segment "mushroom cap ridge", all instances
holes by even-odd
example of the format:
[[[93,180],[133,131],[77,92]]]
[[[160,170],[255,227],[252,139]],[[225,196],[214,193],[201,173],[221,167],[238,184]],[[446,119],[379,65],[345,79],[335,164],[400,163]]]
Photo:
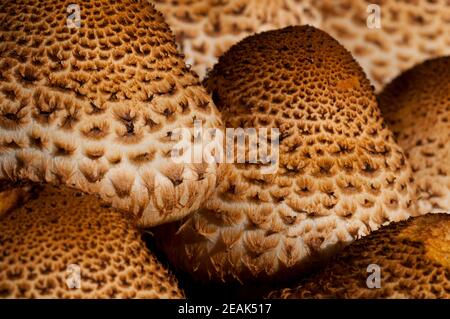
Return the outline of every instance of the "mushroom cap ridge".
[[[289,277],[290,273],[298,274],[326,258],[353,240],[389,222],[402,220],[416,214],[411,169],[400,147],[394,142],[393,135],[386,127],[379,111],[372,88],[362,70],[349,53],[336,41],[324,32],[309,26],[301,26],[265,32],[247,38],[234,46],[221,59],[205,82],[222,114],[226,127],[263,128],[276,128],[280,129],[279,166],[275,174],[261,174],[259,164],[230,164],[221,183],[202,209],[182,222],[162,228],[158,236],[172,264],[190,273],[198,280],[281,280]]]
[[[68,1],[33,0],[29,1],[1,1],[0,9],[0,180],[46,182],[65,185],[99,196],[114,207],[134,214],[141,226],[150,226],[178,219],[196,210],[215,188],[218,165],[205,163],[176,163],[171,160],[171,151],[178,141],[173,134],[177,129],[188,128],[191,132],[195,121],[201,121],[203,128],[221,128],[221,121],[217,110],[195,74],[188,70],[176,48],[173,34],[161,16],[148,1]],[[81,19],[77,28],[77,12]],[[69,21],[76,26],[69,28]]]

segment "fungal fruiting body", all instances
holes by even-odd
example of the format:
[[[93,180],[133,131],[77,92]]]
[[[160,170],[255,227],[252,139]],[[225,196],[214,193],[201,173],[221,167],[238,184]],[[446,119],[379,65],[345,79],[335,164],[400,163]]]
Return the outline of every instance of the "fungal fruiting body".
[[[0,298],[183,298],[183,292],[179,289],[175,279],[156,259],[147,249],[139,231],[135,227],[130,216],[106,207],[98,201],[96,197],[66,188],[47,186],[36,197],[0,219]]]
[[[347,247],[322,270],[301,282],[296,288],[288,288],[270,293],[268,298],[421,298],[450,298],[450,264],[448,256],[450,255],[450,214],[429,214],[391,224],[376,231],[366,237],[356,241]]]
[[[293,25],[310,24],[327,32],[347,48],[364,69],[369,78],[378,90],[401,72],[426,59],[450,53],[450,5],[448,0],[425,1],[369,0],[252,0],[248,1],[238,0],[206,0],[192,1],[156,0],[156,6],[166,17],[169,24],[176,34],[178,43],[186,56],[188,62],[202,77],[224,51],[243,38],[254,33]]]
[[[442,57],[427,61],[409,70],[398,77],[384,89],[378,97],[381,110],[398,143],[402,148],[408,158],[414,173],[415,182],[417,186],[419,208],[421,213],[450,211],[450,61],[450,57]]]
[[[154,0],[156,8],[164,14],[167,22],[176,35],[178,45],[186,57],[186,62],[203,78],[209,69],[216,63],[218,58],[232,46],[244,38],[255,33],[289,26],[305,24],[318,25],[320,21],[320,16],[314,5],[315,0],[215,0]]]
[[[163,228],[160,235],[161,243],[173,264],[191,273],[196,277],[222,280],[260,278],[281,279],[292,270],[298,275],[302,269],[324,258],[352,240],[367,234],[383,224],[404,219],[416,214],[411,169],[401,149],[394,141],[392,133],[386,128],[377,105],[373,90],[362,70],[349,53],[336,41],[324,32],[310,26],[303,26],[265,32],[247,38],[231,48],[219,61],[205,83],[222,115],[227,128],[278,128],[280,133],[278,170],[272,174],[261,174],[262,164],[231,164],[226,166],[223,180],[203,208],[180,223]]]
[[[203,127],[220,127],[221,123],[217,110],[196,76],[188,70],[177,51],[173,35],[160,14],[148,1],[64,1],[34,0],[30,1],[1,1],[0,6],[0,180],[44,182],[63,184],[88,193],[96,194],[116,208],[133,213],[141,225],[150,226],[181,218],[199,207],[201,202],[211,194],[216,182],[217,164],[204,162],[180,163],[172,161],[171,152],[178,141],[176,131],[187,127],[191,133],[195,121],[199,121]]]

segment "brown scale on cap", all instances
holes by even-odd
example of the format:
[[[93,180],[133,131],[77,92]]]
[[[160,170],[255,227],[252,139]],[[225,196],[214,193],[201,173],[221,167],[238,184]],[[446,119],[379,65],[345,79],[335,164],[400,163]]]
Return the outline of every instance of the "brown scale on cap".
[[[227,280],[233,278],[244,280],[250,277],[280,279],[291,270],[296,272],[325,257],[356,238],[367,234],[385,223],[402,220],[416,213],[411,169],[400,147],[394,142],[392,133],[385,127],[370,84],[362,70],[347,51],[326,33],[312,27],[303,26],[287,28],[263,33],[247,38],[231,48],[219,61],[206,82],[207,87],[211,90],[216,104],[222,112],[226,127],[278,128],[280,132],[279,167],[275,174],[261,174],[261,164],[244,164],[228,165],[225,178],[201,210],[185,220],[178,229],[169,231],[164,227],[160,239],[172,263],[203,279],[209,278]]]
[[[321,271],[302,281],[297,288],[279,290],[269,294],[269,298],[421,298],[450,298],[450,263],[448,257],[450,253],[450,215],[444,214],[429,214],[386,226],[364,238],[356,241],[347,247]],[[374,270],[368,271],[368,266],[373,264],[380,266],[380,288],[368,288],[367,283],[369,276],[376,274]],[[369,278],[369,285],[375,284],[374,278]]]
[[[154,0],[156,8],[162,12],[177,38],[177,42],[186,56],[186,62],[203,78],[209,68],[213,67],[219,57],[232,46],[244,38],[255,33],[294,25],[309,24],[317,25],[320,21],[320,16],[314,5],[315,0],[194,0]]]
[[[26,180],[64,184],[86,192],[96,194],[115,207],[138,215],[140,225],[149,226],[181,218],[199,207],[200,203],[212,193],[216,180],[217,164],[206,165],[202,176],[189,164],[175,164],[170,157],[172,148],[179,140],[169,138],[176,128],[192,127],[195,120],[201,121],[204,127],[217,127],[221,125],[217,110],[195,75],[187,69],[176,48],[173,35],[161,16],[148,1],[63,1],[35,0],[31,1],[1,1],[0,11],[0,180]],[[69,5],[79,5],[81,20],[80,28],[67,26]],[[176,185],[161,170],[182,170],[181,179]],[[163,207],[162,202],[171,203]]]
[[[446,0],[422,0],[408,1],[386,0],[321,0],[317,2],[317,9],[322,15],[322,22],[320,27],[344,45],[361,65],[372,82],[378,90],[402,72],[423,61],[430,58],[450,54],[450,2]],[[370,28],[375,11],[370,11],[369,5],[378,5],[381,13],[381,28]]]
[[[433,212],[440,212],[450,210],[450,65],[450,57],[443,57],[424,62],[401,75],[385,88],[379,96],[380,107],[388,125],[394,133],[398,143],[403,149],[412,167],[417,187],[420,209],[422,213]]]
[[[251,34],[292,25],[310,24],[327,32],[347,48],[361,65],[372,82],[378,90],[403,71],[428,58],[450,54],[450,4],[448,0],[426,0],[408,1],[386,0],[257,0],[250,1],[237,0],[156,0],[156,6],[164,15],[177,37],[177,41],[187,58],[187,62],[193,65],[194,70],[202,77],[222,53],[243,38]],[[378,5],[381,10],[381,28],[371,28],[374,14],[369,5]]]
[[[23,206],[3,217],[0,222],[0,298],[183,298],[183,293],[178,287],[176,280],[156,259],[147,249],[140,233],[129,216],[104,206],[92,195],[86,195],[70,189],[46,186],[37,198],[32,199]],[[81,280],[79,289],[68,288],[67,280],[71,278],[72,264],[80,267]]]

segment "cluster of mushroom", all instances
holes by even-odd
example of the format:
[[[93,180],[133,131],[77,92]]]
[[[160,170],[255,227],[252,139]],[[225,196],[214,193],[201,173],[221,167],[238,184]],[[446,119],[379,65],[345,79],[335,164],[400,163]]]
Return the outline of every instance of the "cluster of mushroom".
[[[449,38],[443,38],[442,49],[424,50],[422,41],[415,48],[425,54],[402,55],[403,45],[410,47],[409,39],[399,44],[391,37],[364,30],[364,39],[353,45],[353,28],[340,25],[343,19],[360,27],[362,1],[351,0],[334,7],[328,1],[270,0],[262,8],[253,1],[166,1],[154,1],[170,25],[149,1],[73,1],[25,0],[0,3],[0,185],[8,191],[0,193],[0,297],[39,298],[185,298],[172,271],[189,278],[190,285],[264,285],[271,298],[450,297],[450,215],[440,214],[450,210],[450,57],[431,59],[398,76],[376,97],[374,83],[380,90],[387,81],[415,63],[450,50]],[[242,163],[234,153],[231,164],[208,160],[206,156],[181,162],[172,157],[181,140],[180,128],[188,132],[189,142],[203,146],[209,139],[208,130],[195,130],[198,123],[205,129],[278,129],[276,170],[266,173],[264,161],[252,161],[248,148]],[[367,287],[367,267],[374,264],[381,268],[380,287]],[[415,14],[388,1],[385,5],[391,14],[409,18]],[[446,14],[432,6],[419,13],[421,27],[429,23],[428,16]],[[68,24],[67,7],[79,9],[80,26]],[[391,18],[388,30],[403,29],[405,20]],[[220,57],[202,84],[186,62],[202,75]],[[450,21],[443,19],[436,28],[449,37]],[[151,248],[144,234],[149,229],[157,246]],[[362,53],[364,40],[375,45]],[[330,14],[345,10],[340,20]],[[386,57],[378,54],[377,48],[387,49]],[[236,142],[234,135],[220,146]],[[289,26],[311,23],[326,31],[312,26]],[[283,288],[294,280],[296,287]],[[178,51],[176,41],[188,60]]]

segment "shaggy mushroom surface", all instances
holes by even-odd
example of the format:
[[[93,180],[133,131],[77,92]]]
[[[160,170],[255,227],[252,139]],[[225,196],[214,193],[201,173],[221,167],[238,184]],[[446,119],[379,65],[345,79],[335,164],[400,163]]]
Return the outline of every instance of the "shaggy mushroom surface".
[[[420,209],[422,213],[450,211],[450,57],[442,57],[426,61],[404,73],[387,86],[379,96],[380,107],[388,125],[393,132],[398,143],[403,149],[412,167],[417,188]]]
[[[192,133],[196,122],[204,128],[220,127],[221,123],[217,110],[195,74],[188,69],[177,51],[173,35],[160,13],[147,1],[119,1],[97,0],[88,2],[68,0],[55,2],[49,0],[9,1],[0,2],[0,180],[46,182],[54,184],[64,184],[87,193],[96,194],[115,207],[134,214],[142,226],[150,226],[181,218],[196,209],[212,192],[216,183],[217,165],[203,160],[179,162],[172,160],[172,151],[180,140],[179,130],[185,128]]]
[[[139,231],[130,216],[104,206],[96,197],[65,188],[46,186],[37,196],[9,214],[0,219],[0,298],[183,298],[183,293],[179,288],[176,280],[156,259],[147,249]]]
[[[269,298],[421,298],[450,298],[450,214],[429,214],[386,226],[364,238],[356,241],[347,247],[321,271],[301,283],[296,287],[273,292],[269,294]],[[377,288],[374,276],[379,276],[380,280]]]
[[[299,274],[316,262],[320,262],[356,238],[366,235],[383,224],[404,219],[416,214],[411,169],[401,149],[394,141],[392,132],[387,129],[382,118],[371,86],[360,67],[348,51],[326,33],[313,27],[303,26],[264,32],[247,38],[231,48],[219,61],[205,83],[222,114],[227,128],[259,128],[279,129],[279,158],[276,172],[265,174],[262,169],[265,165],[259,163],[228,164],[222,181],[212,196],[199,211],[181,222],[161,228],[158,237],[171,262],[201,280],[277,280],[287,278],[290,272]]]

